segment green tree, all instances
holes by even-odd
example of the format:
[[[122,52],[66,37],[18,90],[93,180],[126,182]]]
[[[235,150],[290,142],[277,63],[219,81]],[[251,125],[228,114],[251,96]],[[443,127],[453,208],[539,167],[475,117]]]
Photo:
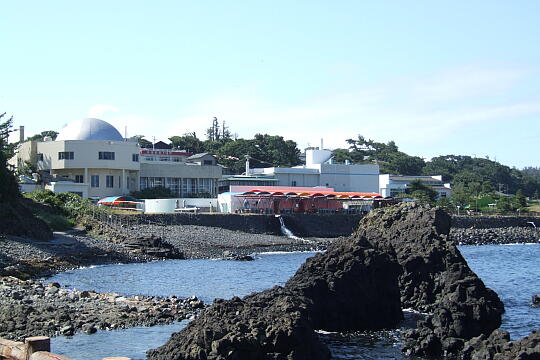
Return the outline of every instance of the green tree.
[[[205,151],[204,143],[196,137],[196,133],[188,133],[181,136],[173,136],[168,139],[171,141],[171,145],[173,149],[182,150],[195,154],[197,153],[201,153]]]
[[[44,138],[48,136],[49,138],[50,136],[53,141],[55,141],[59,133],[55,131],[51,130],[46,130],[48,131],[43,131],[39,134],[37,134],[27,138],[27,141],[44,141]]]
[[[13,116],[5,120],[6,113],[4,113],[0,115],[0,189],[0,203],[3,202],[13,201],[18,198],[20,194],[17,181],[12,170],[8,166],[7,160],[13,155],[14,149],[8,142],[9,135],[12,131]]]
[[[174,198],[177,196],[171,190],[165,187],[161,186],[156,186],[158,187],[147,188],[143,190],[139,191],[135,191],[131,193],[131,196],[141,199],[147,199],[170,198]]]
[[[360,135],[355,139],[348,139],[349,149],[336,149],[333,153],[334,161],[341,162],[348,160],[355,164],[370,163],[375,161],[379,164],[381,173],[386,173],[408,175],[416,175],[421,174],[425,163],[422,158],[408,155],[400,151],[395,143],[391,141],[386,144],[367,139]]]
[[[527,207],[527,200],[523,193],[524,192],[520,189],[518,189],[514,198],[515,206],[517,208],[522,208]]]
[[[510,197],[506,196],[501,196],[499,200],[497,202],[497,209],[501,211],[506,212],[514,210],[514,208],[511,200]]]
[[[266,134],[256,134],[254,139],[247,140],[243,139],[232,140],[227,142],[217,150],[218,161],[236,173],[242,173],[245,168],[245,155],[250,156],[250,167],[254,168],[267,167],[276,167],[280,166],[287,167],[295,166],[300,164],[299,156],[300,152],[294,141],[286,140],[280,136],[274,136]]]
[[[143,148],[152,148],[153,146],[152,142],[149,141],[144,138],[146,136],[142,135],[136,135],[129,138],[136,140],[140,147]]]
[[[435,204],[440,207],[444,209],[446,212],[451,213],[455,212],[456,208],[452,202],[452,201],[445,197],[442,197],[438,199]]]
[[[412,180],[407,187],[406,193],[412,195],[416,199],[428,203],[433,204],[437,197],[437,192],[431,187],[425,184],[419,180]]]

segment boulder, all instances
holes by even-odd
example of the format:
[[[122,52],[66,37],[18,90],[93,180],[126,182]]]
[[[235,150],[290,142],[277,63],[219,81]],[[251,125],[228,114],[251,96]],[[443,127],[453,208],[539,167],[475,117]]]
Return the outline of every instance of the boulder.
[[[405,333],[404,350],[408,355],[431,356],[459,352],[467,340],[483,334],[488,335],[500,326],[504,306],[495,292],[485,286],[481,279],[470,269],[454,243],[448,240],[451,222],[451,217],[441,209],[428,207],[413,203],[404,203],[398,206],[374,211],[363,220],[355,236],[366,238],[374,248],[386,253],[400,265],[402,270],[399,280],[402,307],[432,314],[418,323],[418,328]]]
[[[187,359],[192,360],[257,359],[324,360],[331,358],[329,350],[319,339],[315,329],[336,331],[381,329],[395,327],[402,318],[397,281],[399,267],[387,256],[374,249],[363,239],[352,238],[331,246],[325,254],[318,254],[307,261],[283,287],[275,287],[269,290],[247,296],[242,299],[218,300],[199,317],[180,332],[172,335],[171,339],[162,347],[148,352],[148,359]]]
[[[182,331],[173,335],[164,346],[148,352],[148,359],[222,360],[229,359],[259,359],[316,360],[330,358],[329,350],[319,339],[315,330],[340,331],[374,330],[395,327],[402,318],[401,306],[432,313],[419,322],[416,329],[405,332],[403,349],[407,354],[422,356],[440,356],[446,354],[459,354],[468,340],[478,336],[487,336],[499,327],[504,307],[497,295],[485,285],[470,269],[454,244],[448,240],[450,217],[442,210],[411,203],[404,203],[397,206],[375,210],[361,221],[357,232],[350,238],[334,242],[325,252],[308,259],[285,285],[245,297],[217,301]]]
[[[540,331],[532,330],[531,334],[517,341],[510,341],[510,337],[508,332],[499,330],[494,330],[489,336],[483,335],[474,338],[467,342],[464,347],[461,358],[464,360],[502,360],[509,359],[532,360],[540,359]]]

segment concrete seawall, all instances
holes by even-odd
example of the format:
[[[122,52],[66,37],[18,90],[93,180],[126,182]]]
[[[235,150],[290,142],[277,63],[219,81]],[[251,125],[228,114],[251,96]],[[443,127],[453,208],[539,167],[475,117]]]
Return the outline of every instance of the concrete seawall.
[[[501,243],[502,239],[507,238],[511,243],[522,238],[528,242],[538,240],[537,231],[540,231],[540,218],[520,216],[453,216],[451,236],[457,243]],[[126,215],[114,215],[115,221],[125,224],[192,225],[220,228],[247,233],[281,235],[279,219],[272,215],[208,214],[147,214],[135,217]],[[364,215],[298,214],[282,214],[285,224],[296,236],[305,237],[319,237],[326,238],[352,235]],[[539,227],[535,229],[531,223]]]
[[[485,229],[502,228],[521,227],[534,228],[531,223],[533,223],[540,228],[540,218],[529,216],[452,216],[452,228],[468,228]]]
[[[240,231],[248,233],[280,235],[280,220],[273,215],[250,215],[228,214],[145,214],[140,216],[118,215],[113,215],[115,224],[119,222],[126,225],[135,224],[178,225],[194,225],[208,227],[216,227],[236,231]],[[295,235],[303,237],[328,237],[349,236],[357,227],[362,215],[334,215],[312,214],[282,214],[285,224]]]

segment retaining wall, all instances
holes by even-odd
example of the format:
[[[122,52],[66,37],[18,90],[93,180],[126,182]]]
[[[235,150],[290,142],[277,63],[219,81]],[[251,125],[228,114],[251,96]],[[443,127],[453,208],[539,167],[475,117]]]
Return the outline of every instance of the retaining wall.
[[[113,215],[109,218],[101,219],[105,221],[111,221],[118,225],[140,224],[181,225],[193,225],[209,227],[217,227],[235,231],[260,234],[281,234],[279,219],[274,215],[227,214],[140,214],[135,216],[131,215]],[[357,227],[359,222],[363,215],[338,215],[316,214],[288,214],[282,215],[286,225],[295,235],[303,237],[326,237],[349,236]]]
[[[144,224],[149,223],[164,225],[192,225],[223,228],[229,230],[260,234],[281,234],[279,219],[272,215],[232,214],[191,214],[182,213],[178,214],[140,214],[136,216],[128,215],[113,215],[112,221],[127,225],[134,223]],[[285,224],[295,235],[302,237],[328,237],[349,236],[356,230],[363,215],[325,214],[282,214]],[[532,222],[540,229],[540,218],[520,216],[452,216],[452,229],[490,229],[513,228],[526,228],[533,229]]]
[[[452,218],[452,228],[466,228],[487,229],[500,228],[523,227],[533,227],[532,222],[538,227],[540,228],[540,217],[524,216],[458,216],[454,215]]]

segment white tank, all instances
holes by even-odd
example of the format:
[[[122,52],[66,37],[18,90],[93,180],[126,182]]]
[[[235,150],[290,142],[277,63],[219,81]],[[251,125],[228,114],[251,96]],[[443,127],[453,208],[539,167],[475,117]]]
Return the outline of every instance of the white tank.
[[[324,163],[330,159],[332,155],[332,151],[330,150],[325,150],[327,149],[321,150],[312,149],[310,150],[306,150],[306,166],[313,165],[323,164]]]
[[[145,213],[174,213],[176,206],[176,199],[145,199]]]

